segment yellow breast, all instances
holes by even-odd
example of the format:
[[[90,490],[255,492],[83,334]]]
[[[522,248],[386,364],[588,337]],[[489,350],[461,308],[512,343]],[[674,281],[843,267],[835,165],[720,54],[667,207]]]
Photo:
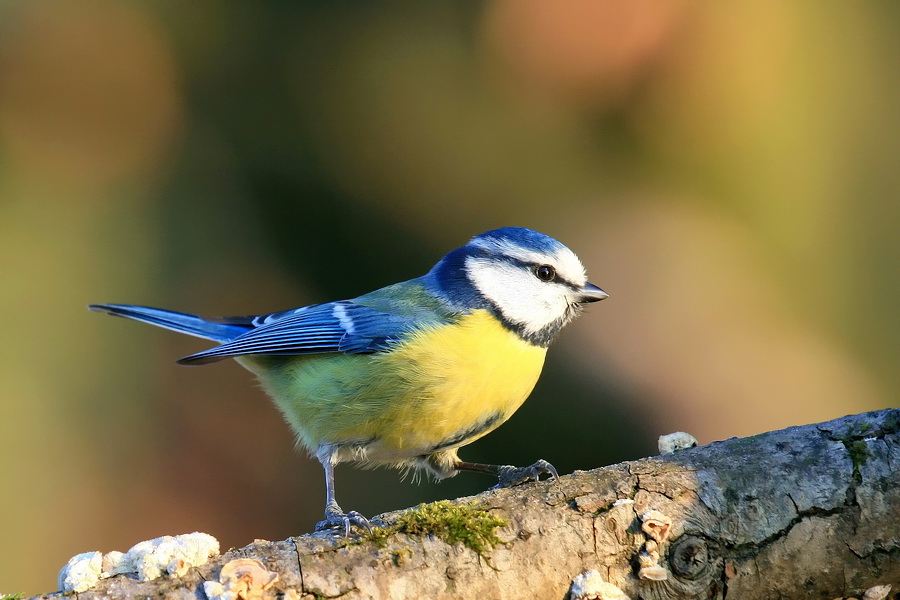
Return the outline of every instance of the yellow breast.
[[[530,344],[505,328],[487,311],[479,310],[472,313],[456,324],[423,330],[391,352],[375,357],[386,373],[393,373],[405,383],[397,388],[403,395],[375,426],[381,447],[415,455],[443,444],[447,448],[459,446],[479,438],[503,423],[518,409],[530,393],[539,378],[547,349]]]

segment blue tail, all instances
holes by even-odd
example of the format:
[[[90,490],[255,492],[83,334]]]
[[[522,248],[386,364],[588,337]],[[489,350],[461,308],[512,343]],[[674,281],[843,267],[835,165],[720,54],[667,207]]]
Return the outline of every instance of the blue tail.
[[[110,304],[94,304],[87,307],[91,310],[136,320],[148,323],[175,331],[219,342],[227,342],[244,333],[253,327],[247,319],[247,324],[239,323],[220,322],[195,315],[141,306]]]

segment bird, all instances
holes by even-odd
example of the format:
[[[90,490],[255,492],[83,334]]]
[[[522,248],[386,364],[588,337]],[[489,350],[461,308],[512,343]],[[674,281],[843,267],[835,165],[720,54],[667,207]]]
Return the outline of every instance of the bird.
[[[217,346],[176,360],[181,365],[202,365],[231,358],[254,374],[282,414],[301,445],[320,461],[325,471],[326,503],[324,520],[316,524],[316,531],[340,529],[349,537],[352,528],[372,529],[368,519],[356,511],[343,512],[335,498],[334,467],[343,462],[417,470],[440,480],[464,471],[494,474],[502,488],[546,475],[558,480],[556,469],[544,459],[524,468],[460,461],[457,450],[489,433],[509,419],[531,393],[541,373],[548,346],[586,304],[608,298],[607,292],[587,280],[584,266],[574,252],[551,236],[523,227],[503,227],[479,234],[441,258],[425,275],[350,299],[318,304],[258,316],[208,317],[136,305],[92,304],[88,308],[217,342]]]

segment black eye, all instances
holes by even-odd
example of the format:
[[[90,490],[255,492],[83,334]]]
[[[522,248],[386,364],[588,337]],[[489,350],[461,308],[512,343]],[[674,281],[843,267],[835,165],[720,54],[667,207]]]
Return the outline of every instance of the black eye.
[[[552,266],[548,265],[540,265],[535,270],[535,275],[541,280],[545,282],[549,282],[556,279],[556,271]]]

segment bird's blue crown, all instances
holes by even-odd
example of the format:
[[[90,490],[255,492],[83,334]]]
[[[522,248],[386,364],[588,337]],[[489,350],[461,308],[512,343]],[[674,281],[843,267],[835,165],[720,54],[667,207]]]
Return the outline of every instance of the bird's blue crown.
[[[551,254],[564,247],[562,243],[551,237],[544,234],[527,228],[510,226],[496,229],[474,236],[467,246],[475,244],[482,245],[486,242],[500,248],[504,245],[514,245],[526,250]]]

